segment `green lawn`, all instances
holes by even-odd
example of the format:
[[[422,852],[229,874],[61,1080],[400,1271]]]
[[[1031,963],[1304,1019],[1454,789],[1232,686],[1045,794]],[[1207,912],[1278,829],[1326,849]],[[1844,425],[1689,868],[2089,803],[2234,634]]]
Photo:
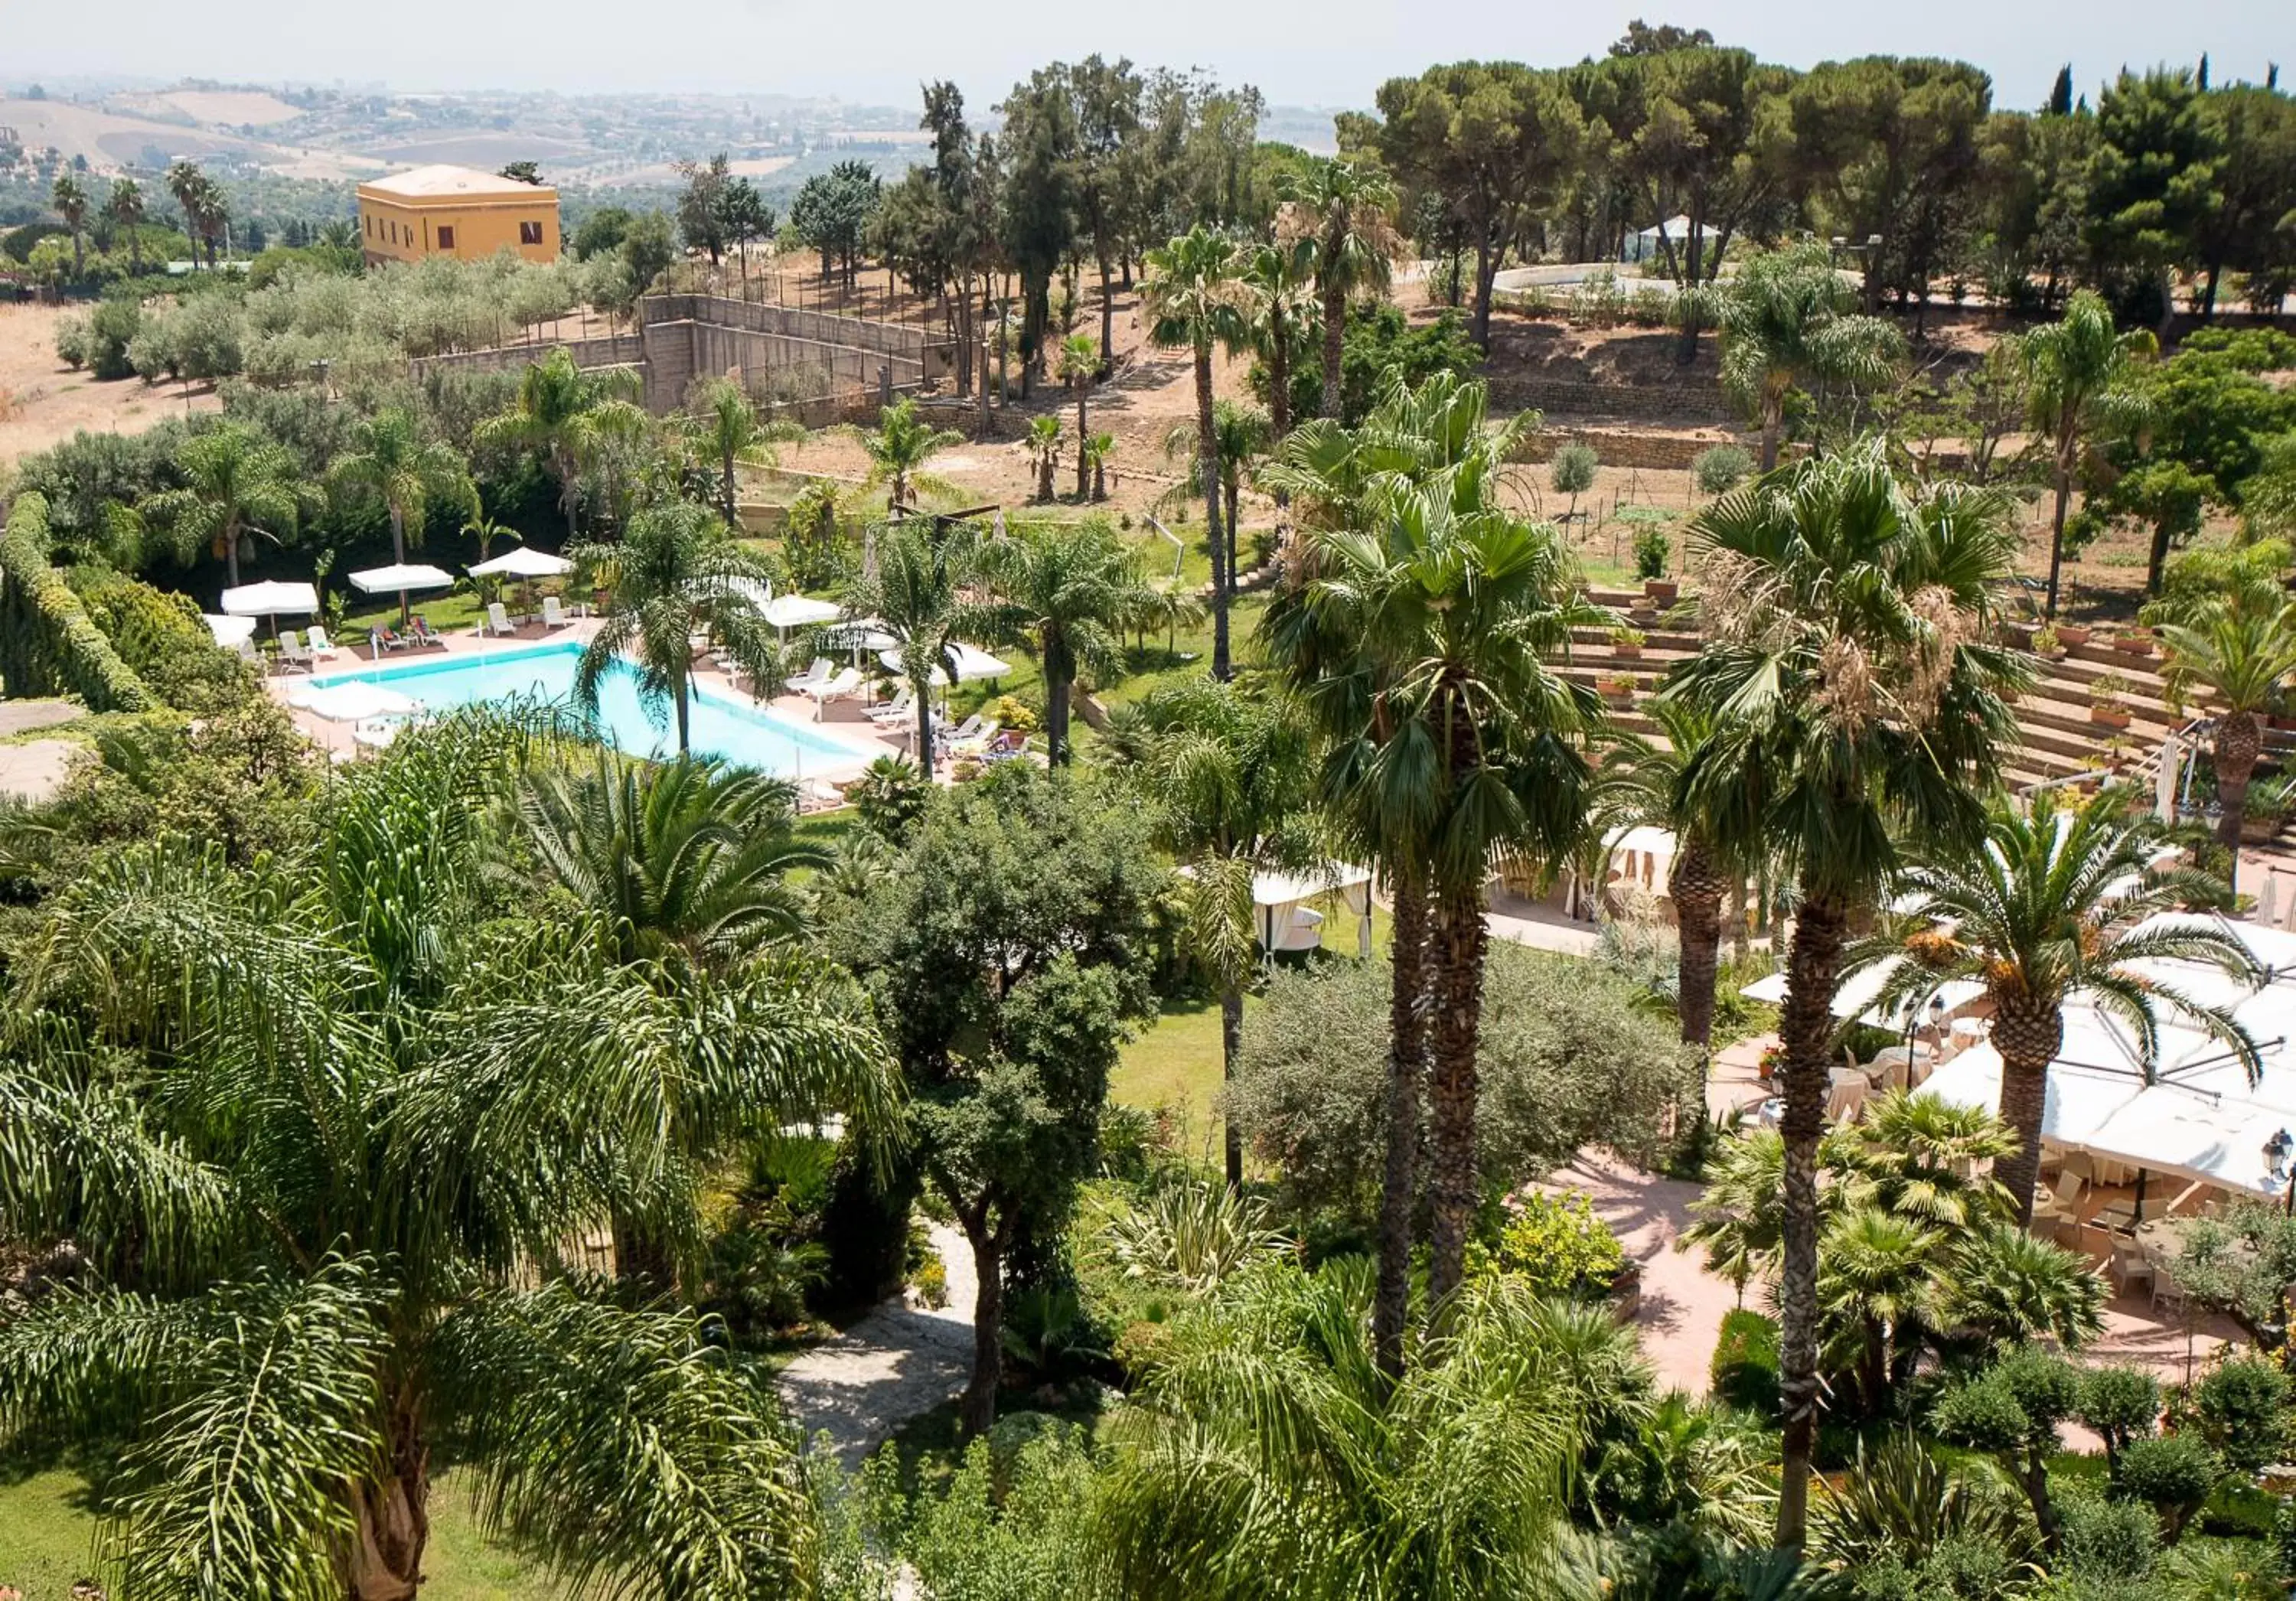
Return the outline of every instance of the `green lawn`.
[[[85,1484],[77,1474],[58,1469],[0,1484],[0,1587],[13,1586],[29,1601],[67,1601],[73,1581],[94,1575],[93,1549],[95,1520],[85,1506]],[[425,1562],[424,1601],[561,1601],[567,1589],[542,1570],[483,1536],[465,1499],[443,1483],[431,1498],[431,1539]]]

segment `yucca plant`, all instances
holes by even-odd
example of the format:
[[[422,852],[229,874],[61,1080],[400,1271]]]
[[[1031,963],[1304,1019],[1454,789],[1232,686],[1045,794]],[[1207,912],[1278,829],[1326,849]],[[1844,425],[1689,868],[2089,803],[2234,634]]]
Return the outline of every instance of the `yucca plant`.
[[[1210,1291],[1240,1269],[1275,1252],[1291,1249],[1291,1242],[1275,1227],[1266,1201],[1207,1180],[1186,1178],[1162,1185],[1141,1202],[1115,1217],[1109,1225],[1111,1244],[1128,1276],[1199,1293]]]

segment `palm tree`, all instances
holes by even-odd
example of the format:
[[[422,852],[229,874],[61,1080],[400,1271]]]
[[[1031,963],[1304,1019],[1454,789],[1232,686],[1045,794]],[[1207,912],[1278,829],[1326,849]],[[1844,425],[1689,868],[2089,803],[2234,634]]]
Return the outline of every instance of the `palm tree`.
[[[1947,1238],[1939,1230],[1877,1208],[1859,1207],[1842,1211],[1826,1226],[1819,1254],[1818,1304],[1843,1364],[1857,1374],[1860,1403],[1866,1416],[1887,1416],[1893,1389],[1921,1351],[1947,1250]]]
[[[932,693],[936,673],[955,679],[953,647],[963,636],[992,637],[1000,630],[1001,615],[973,598],[979,558],[971,536],[963,532],[939,533],[920,523],[896,523],[886,529],[875,571],[849,581],[840,596],[849,615],[870,617],[895,643],[915,706],[918,766],[929,775],[932,765]]]
[[[1087,389],[1101,369],[1100,350],[1089,335],[1080,333],[1069,336],[1057,350],[1057,374],[1075,390],[1077,408],[1076,439],[1084,442],[1091,438],[1087,416]],[[1078,450],[1076,495],[1080,503],[1087,498],[1090,489],[1089,470],[1085,451]]]
[[[74,253],[74,276],[76,281],[85,275],[84,228],[90,204],[87,191],[77,176],[68,171],[56,177],[51,193],[51,203],[62,218],[69,232]]]
[[[2230,850],[2232,875],[2235,880],[2246,794],[2261,748],[2261,716],[2281,705],[2285,683],[2296,670],[2296,606],[2283,604],[2270,608],[2221,603],[2184,622],[2164,623],[2158,632],[2170,656],[2165,673],[2170,686],[2181,695],[2195,686],[2206,691],[2217,713],[2212,756],[2218,800],[2218,838]]]
[[[1649,1378],[1628,1331],[1600,1310],[1542,1300],[1504,1275],[1475,1279],[1425,1334],[1430,1359],[1393,1383],[1382,1374],[1366,1337],[1364,1276],[1344,1259],[1308,1276],[1289,1267],[1258,1268],[1178,1323],[1152,1377],[1111,1429],[1115,1447],[1095,1532],[1121,1595],[1277,1597],[1317,1601],[1375,1595],[1447,1600],[1553,1594],[1558,1537],[1570,1522],[1565,1492],[1590,1445],[1607,1429],[1629,1429],[1646,1409]]]
[[[1702,287],[1693,297],[1694,314],[1721,332],[1723,382],[1754,411],[1762,430],[1761,470],[1766,474],[1775,468],[1786,399],[1795,384],[1815,379],[1866,385],[1885,382],[1903,352],[1903,340],[1894,326],[1882,318],[1855,314],[1856,294],[1833,268],[1825,248],[1816,242],[1760,254],[1725,283]]]
[[[244,423],[227,423],[183,441],[173,459],[184,487],[146,497],[136,505],[136,516],[173,532],[178,560],[188,562],[200,545],[220,543],[227,565],[227,586],[238,587],[240,543],[252,534],[279,541],[295,528],[301,508],[301,489],[292,455]]]
[[[86,1271],[0,1323],[0,1440],[102,1441],[112,1471],[102,1515],[125,1592],[336,1597],[394,1601],[419,1593],[435,1493],[433,1449],[449,1441],[480,1514],[556,1564],[569,1589],[627,1589],[691,1600],[809,1588],[812,1534],[799,1463],[777,1417],[695,1314],[668,1302],[635,1309],[591,1292],[569,1252],[615,1205],[672,1238],[701,1234],[693,1167],[738,1142],[833,1110],[883,1130],[897,1114],[898,1083],[870,1027],[830,989],[793,970],[756,965],[721,978],[685,965],[611,964],[593,928],[494,921],[479,911],[502,766],[474,759],[455,728],[420,732],[334,785],[310,862],[229,870],[214,847],[180,839],[109,856],[56,897],[0,1063],[0,1123],[9,1145],[0,1229],[40,1247],[69,1239]]]
[[[1396,200],[1392,185],[1379,169],[1347,159],[1317,162],[1278,188],[1288,214],[1279,221],[1278,238],[1298,238],[1313,243],[1313,275],[1322,302],[1322,415],[1337,421],[1342,416],[1341,361],[1347,308],[1351,300],[1382,296],[1388,290],[1398,240],[1387,217]]]
[[[2150,333],[2119,333],[2107,303],[2095,291],[2081,290],[2070,296],[2061,321],[2030,331],[2021,341],[2030,376],[2030,406],[2032,429],[2050,449],[2054,497],[2046,615],[2056,616],[2065,525],[2071,487],[2084,441],[2103,427],[2129,416],[2140,407],[2128,383],[2134,366],[2158,350]]]
[[[776,464],[771,444],[804,438],[805,430],[797,423],[762,421],[740,382],[722,378],[708,385],[686,421],[686,433],[696,449],[718,468],[719,512],[728,529],[738,529],[736,468],[740,466],[766,467]]]
[[[1269,411],[1274,438],[1281,439],[1291,429],[1291,384],[1293,360],[1307,326],[1306,314],[1314,303],[1309,289],[1315,279],[1316,240],[1303,236],[1254,247],[1249,254],[1241,276],[1250,294],[1251,347],[1267,366]]]
[[[1249,341],[1238,249],[1230,237],[1199,226],[1163,247],[1148,250],[1142,304],[1150,319],[1150,338],[1160,348],[1190,349],[1193,358],[1196,403],[1199,472],[1207,516],[1207,540],[1212,564],[1214,625],[1213,674],[1223,680],[1233,676],[1229,631],[1229,591],[1225,574],[1231,570],[1223,539],[1218,452],[1214,403],[1212,357],[1216,345],[1234,349]]]
[[[420,547],[432,499],[472,500],[477,493],[462,455],[443,441],[425,439],[414,417],[405,409],[390,406],[358,425],[354,434],[355,448],[332,464],[328,477],[340,494],[378,497],[389,511],[395,563],[404,564],[410,541]],[[401,592],[402,624],[406,620],[407,601]]]
[[[1100,431],[1084,438],[1079,447],[1080,461],[1089,465],[1090,474],[1089,501],[1095,503],[1105,501],[1107,497],[1106,468],[1115,447],[1113,432]]]
[[[1024,641],[1039,663],[1046,686],[1047,754],[1053,765],[1064,764],[1071,753],[1069,734],[1071,690],[1079,671],[1112,669],[1122,661],[1122,629],[1158,598],[1141,575],[1137,554],[1101,520],[1025,525],[982,546],[978,562],[993,594],[998,636]]]
[[[1055,497],[1054,480],[1064,436],[1060,418],[1055,415],[1045,414],[1031,418],[1027,441],[1037,475],[1037,488],[1034,498],[1038,503],[1050,503]]]
[[[1300,866],[1308,858],[1302,825],[1312,795],[1314,764],[1310,733],[1298,709],[1275,697],[1250,695],[1234,684],[1197,677],[1160,687],[1132,707],[1126,725],[1133,745],[1128,770],[1152,801],[1162,843],[1192,868],[1188,924],[1195,953],[1218,983],[1221,992],[1223,1082],[1232,1084],[1242,1045],[1242,996],[1259,962],[1251,878],[1256,868]],[[1241,1131],[1230,1116],[1224,1130],[1229,1189],[1240,1192],[1243,1176]]]
[[[521,380],[518,400],[511,409],[481,422],[473,431],[473,448],[533,452],[539,455],[561,489],[561,503],[570,541],[577,535],[576,514],[584,462],[591,454],[601,430],[601,414],[611,414],[618,423],[625,420],[620,414],[637,409],[627,399],[627,382],[620,377],[582,373],[569,350],[562,347],[527,368]]]
[[[914,508],[919,490],[941,494],[950,488],[945,481],[927,475],[922,469],[935,454],[965,440],[957,431],[936,429],[918,410],[913,399],[905,398],[891,406],[882,408],[876,430],[854,433],[872,462],[865,486],[888,488],[888,510],[898,516],[902,510]],[[877,559],[877,522],[873,519],[865,524],[864,575],[874,573]]]
[[[185,234],[192,242],[194,264],[198,255],[198,242],[201,236],[201,220],[203,209],[209,202],[206,193],[211,185],[196,164],[179,159],[167,168],[164,183],[184,213]]]
[[[755,681],[770,677],[781,662],[780,641],[738,581],[763,579],[764,568],[701,508],[685,501],[646,506],[632,518],[623,540],[611,546],[574,546],[566,554],[578,563],[610,560],[618,577],[601,623],[578,662],[573,688],[576,704],[587,715],[595,716],[602,687],[620,658],[627,655],[644,694],[671,700],[678,753],[688,751],[693,635],[710,635]]]
[[[475,541],[479,563],[487,562],[493,541],[504,539],[523,542],[522,533],[513,526],[493,519],[487,513],[482,497],[473,483],[464,521],[458,530],[458,533]]]
[[[1226,549],[1226,586],[1233,595],[1238,579],[1237,554],[1241,490],[1251,464],[1265,456],[1276,438],[1267,414],[1249,404],[1224,398],[1214,403],[1214,434],[1221,496],[1229,538]],[[1185,456],[1198,446],[1195,425],[1181,422],[1168,430],[1163,445],[1168,457]]]
[[[140,276],[142,272],[140,251],[140,228],[145,215],[145,203],[141,188],[132,178],[123,177],[115,180],[105,203],[104,214],[120,229],[125,231],[130,249],[132,275]]]
[[[749,955],[768,942],[793,940],[808,926],[805,901],[786,876],[794,870],[825,870],[832,855],[794,838],[795,788],[791,781],[686,756],[664,763],[636,762],[602,748],[588,768],[532,772],[520,795],[520,808],[535,855],[560,886],[603,920],[621,962],[659,959],[673,948],[717,962]]]
[[[1993,585],[2013,572],[2016,547],[2006,501],[1996,492],[1952,483],[1915,493],[1897,484],[1878,442],[1797,465],[1718,498],[1692,524],[1692,544],[1702,558],[1708,642],[1702,653],[1670,670],[1661,694],[1691,702],[1716,724],[1680,784],[1686,805],[1730,828],[1716,842],[1743,860],[1775,855],[1800,885],[1782,1022],[1784,1167],[1781,1301],[1785,1433],[1778,1544],[1798,1549],[1805,1537],[1808,1471],[1817,1409],[1816,1166],[1833,1056],[1831,1009],[1852,916],[1873,905],[1897,861],[1891,823],[1913,835],[1974,837],[1982,828],[1981,803],[2018,737],[2006,699],[2030,681],[2030,658],[1992,644]]]

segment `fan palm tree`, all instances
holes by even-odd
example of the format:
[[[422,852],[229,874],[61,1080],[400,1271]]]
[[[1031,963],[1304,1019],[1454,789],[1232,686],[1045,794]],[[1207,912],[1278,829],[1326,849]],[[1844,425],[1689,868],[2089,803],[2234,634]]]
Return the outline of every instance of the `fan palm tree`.
[[[620,658],[627,655],[643,693],[671,701],[678,753],[688,751],[693,635],[708,634],[757,682],[772,677],[782,662],[778,638],[737,580],[762,580],[765,569],[702,509],[688,502],[671,502],[646,507],[633,517],[624,539],[612,546],[578,546],[566,553],[578,563],[611,561],[618,577],[601,623],[577,664],[573,690],[576,704],[587,715],[595,716],[603,686]]]
[[[140,231],[146,211],[143,191],[134,179],[123,177],[114,181],[104,206],[105,214],[126,235],[130,250],[132,275],[141,276]]]
[[[1069,733],[1072,686],[1080,670],[1108,670],[1122,663],[1122,629],[1158,598],[1142,576],[1136,551],[1099,520],[1080,522],[1024,525],[982,546],[978,562],[993,595],[998,636],[1023,643],[1038,661],[1046,686],[1047,755],[1055,766],[1068,761],[1071,749]]]
[[[992,638],[1000,631],[1003,616],[974,595],[979,562],[972,535],[960,531],[939,534],[921,523],[897,523],[885,530],[876,570],[848,582],[840,597],[849,615],[870,617],[894,641],[915,707],[917,759],[920,769],[931,774],[933,746],[932,693],[936,673],[955,680],[954,645],[963,637]]]
[[[1218,983],[1221,993],[1223,1083],[1232,1083],[1242,1046],[1242,997],[1259,960],[1251,877],[1256,869],[1302,866],[1309,856],[1303,825],[1312,797],[1315,757],[1309,728],[1296,707],[1273,696],[1250,694],[1234,685],[1198,677],[1160,687],[1133,706],[1126,724],[1132,743],[1127,770],[1151,801],[1164,847],[1191,867],[1188,925],[1194,952]],[[1225,1122],[1227,1185],[1240,1193],[1243,1175],[1241,1133],[1231,1116]]]
[[[1570,1521],[1564,1486],[1577,1475],[1582,1453],[1608,1428],[1628,1428],[1647,1406],[1648,1377],[1630,1334],[1599,1310],[1541,1300],[1503,1275],[1472,1280],[1426,1334],[1431,1359],[1393,1383],[1382,1374],[1366,1337],[1365,1276],[1343,1259],[1310,1276],[1283,1266],[1252,1270],[1174,1328],[1155,1374],[1113,1427],[1114,1452],[1095,1533],[1119,1593],[1137,1596],[1280,1596],[1314,1601],[1379,1595],[1446,1600],[1554,1594],[1559,1535]]]
[[[1226,552],[1227,565],[1224,577],[1228,593],[1234,594],[1238,579],[1237,551],[1241,490],[1253,464],[1265,456],[1275,437],[1268,415],[1250,404],[1222,398],[1214,404],[1214,436],[1221,496],[1229,538]],[[1163,446],[1167,457],[1183,457],[1198,448],[1199,439],[1194,423],[1180,422],[1168,431]]]
[[[1064,437],[1060,417],[1045,413],[1031,418],[1026,439],[1037,475],[1036,502],[1049,503],[1056,497],[1054,480]]]
[[[946,486],[925,474],[923,469],[933,455],[964,441],[964,436],[955,431],[935,429],[910,398],[906,398],[881,410],[877,428],[856,435],[872,462],[867,484],[888,489],[888,508],[914,508],[920,489],[939,493]]]
[[[1302,236],[1253,247],[1244,263],[1242,277],[1249,294],[1252,349],[1267,365],[1268,405],[1273,436],[1279,440],[1291,431],[1292,372],[1308,325],[1307,314],[1315,303],[1310,289],[1315,281],[1316,240]]]
[[[2122,796],[2102,794],[2066,806],[2044,791],[2029,816],[1998,808],[1980,839],[1921,842],[1898,881],[1904,916],[1915,932],[1901,938],[1878,936],[1851,951],[1848,968],[1895,962],[1878,1004],[1917,1006],[1941,983],[1960,979],[1982,983],[1995,1009],[1990,1039],[2004,1060],[1999,1112],[2019,1143],[1993,1170],[2010,1194],[2017,1223],[2029,1223],[2038,1179],[2047,1072],[2062,1045],[2064,1004],[2077,990],[2126,1023],[2148,1072],[2157,1057],[2160,1022],[2171,1013],[2197,1022],[2234,1048],[2253,1075],[2259,1068],[2256,1045],[2228,1013],[2201,1002],[2152,965],[2164,960],[2206,963],[2247,982],[2260,977],[2245,946],[2214,924],[2193,918],[2159,922],[2160,915],[2215,899],[2222,885],[2198,869],[2157,866],[2161,840],[2154,828],[2128,821]]]
[[[1702,709],[1716,726],[1680,784],[1685,803],[1724,827],[1716,842],[1743,859],[1775,855],[1800,885],[1782,1022],[1784,1167],[1781,1295],[1785,1437],[1778,1544],[1798,1548],[1805,1534],[1808,1470],[1817,1407],[1816,1165],[1832,1062],[1832,1009],[1852,915],[1873,905],[1898,862],[1891,824],[1910,836],[1976,836],[1984,825],[1981,801],[2017,737],[2007,699],[2030,680],[2030,657],[1992,644],[1993,585],[2013,572],[2016,545],[2006,501],[1996,492],[1952,483],[1914,493],[1897,484],[1878,443],[1800,464],[1718,497],[1693,522],[1709,643],[1699,655],[1670,669],[1661,693]]]
[[[1787,397],[1796,383],[1814,379],[1870,385],[1885,382],[1902,354],[1903,341],[1895,326],[1883,319],[1853,313],[1857,295],[1834,269],[1824,246],[1814,243],[1760,254],[1724,283],[1703,286],[1692,299],[1697,318],[1721,330],[1723,382],[1753,411],[1762,430],[1761,472],[1775,470]]]
[[[777,464],[771,445],[804,438],[806,431],[797,423],[761,419],[742,386],[731,379],[720,379],[706,386],[685,421],[685,431],[694,448],[718,468],[719,513],[729,530],[737,529],[737,467],[769,467]]]
[[[606,922],[620,961],[654,960],[676,947],[697,957],[723,961],[802,934],[808,920],[803,897],[787,880],[792,870],[825,870],[832,854],[794,838],[795,788],[790,780],[726,767],[713,759],[680,758],[666,763],[637,762],[601,748],[589,768],[532,772],[518,802],[536,856],[561,886]]]
[[[435,1494],[433,1451],[449,1441],[482,1517],[555,1563],[570,1589],[624,1589],[697,1600],[808,1588],[813,1539],[800,1466],[771,1408],[692,1311],[664,1302],[636,1310],[589,1292],[568,1250],[619,1206],[674,1238],[701,1238],[694,1170],[736,1141],[832,1110],[890,1129],[898,1088],[871,1029],[837,989],[796,969],[758,965],[721,978],[683,965],[611,964],[594,930],[477,915],[503,765],[475,759],[460,727],[416,732],[334,787],[313,871],[225,867],[216,849],[180,839],[110,856],[57,896],[22,989],[0,1057],[1,1228],[18,1242],[73,1242],[87,1273],[0,1322],[0,1441],[101,1440],[113,1470],[102,1512],[125,1592],[404,1599],[420,1589]]]
[[[1206,506],[1207,540],[1212,563],[1214,630],[1213,676],[1224,679],[1233,677],[1229,627],[1230,590],[1225,575],[1233,570],[1224,537],[1212,362],[1215,347],[1235,349],[1248,343],[1247,297],[1240,281],[1241,261],[1238,248],[1227,235],[1198,226],[1164,247],[1148,250],[1142,305],[1149,318],[1151,341],[1161,348],[1188,349],[1192,355],[1195,393],[1199,479]]]
[[[56,177],[51,193],[51,203],[62,220],[70,234],[74,254],[74,279],[85,276],[85,227],[91,202],[86,186],[76,175],[68,171]]]
[[[178,559],[187,562],[201,544],[220,544],[226,560],[228,587],[238,587],[241,543],[255,534],[279,542],[293,530],[301,512],[302,489],[292,455],[246,424],[228,422],[182,442],[172,458],[184,487],[145,497],[135,505],[136,519],[172,532]]]
[[[1101,369],[1101,351],[1088,334],[1070,334],[1057,350],[1057,374],[1075,392],[1077,409],[1076,438],[1081,442],[1091,439],[1087,415],[1087,390]],[[1088,497],[1091,487],[1086,453],[1078,450],[1076,495],[1080,503]]]
[[[210,182],[193,162],[179,160],[168,166],[163,182],[184,214],[185,236],[192,242],[194,266],[199,253],[199,242],[204,237],[207,220],[211,216],[215,203]]]
[[[482,450],[530,451],[539,456],[561,489],[560,501],[570,540],[577,535],[576,510],[579,497],[582,464],[592,445],[599,419],[594,415],[608,405],[629,406],[627,382],[616,377],[582,373],[567,349],[559,347],[542,361],[529,366],[521,377],[517,402],[510,409],[481,422],[473,431],[473,447]]]
[[[2296,606],[2283,604],[2269,608],[2221,603],[2188,621],[2164,623],[2158,631],[2169,656],[2165,677],[2179,695],[2197,687],[2206,692],[2217,713],[2212,754],[2218,800],[2218,837],[2230,850],[2235,878],[2247,790],[2261,751],[2261,716],[2279,707],[2290,676],[2296,673]]]
[[[405,409],[390,406],[358,425],[354,434],[355,448],[332,464],[328,480],[340,494],[378,497],[389,511],[395,562],[404,564],[410,540],[420,547],[432,499],[470,500],[477,495],[464,459],[444,441],[425,439],[414,417]],[[400,594],[402,622],[406,621],[407,604],[405,593]]]
[[[2104,426],[2128,420],[2142,407],[2128,382],[2135,366],[2158,350],[2149,333],[2120,333],[2105,300],[2093,290],[2081,290],[2072,294],[2059,322],[2035,329],[2022,337],[2021,347],[2030,377],[2030,408],[2032,429],[2049,448],[2054,493],[2050,569],[2045,613],[2054,618],[2058,605],[2064,531],[2071,488],[2085,441]]]
[[[1089,501],[1095,503],[1106,501],[1108,496],[1106,475],[1107,464],[1114,451],[1115,439],[1112,431],[1102,431],[1083,438],[1079,449],[1080,461],[1089,466]]]
[[[1322,303],[1322,415],[1336,421],[1341,417],[1341,362],[1347,308],[1350,300],[1385,294],[1399,241],[1387,217],[1396,200],[1393,185],[1379,169],[1344,158],[1317,162],[1278,187],[1286,209],[1279,220],[1278,237],[1303,240],[1313,245],[1312,273]]]
[[[1948,1239],[1939,1230],[1878,1208],[1860,1207],[1841,1211],[1825,1228],[1820,1250],[1817,1293],[1820,1314],[1842,1365],[1857,1374],[1860,1404],[1866,1416],[1888,1416],[1891,1395],[1920,1353],[1935,1301],[1935,1285],[1948,1252]]]

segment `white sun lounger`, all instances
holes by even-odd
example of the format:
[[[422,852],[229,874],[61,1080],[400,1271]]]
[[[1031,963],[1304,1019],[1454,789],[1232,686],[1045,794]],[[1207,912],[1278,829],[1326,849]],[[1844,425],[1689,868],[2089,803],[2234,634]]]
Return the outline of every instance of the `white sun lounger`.
[[[794,694],[808,693],[814,688],[829,681],[834,670],[833,663],[826,657],[816,657],[804,672],[784,679],[786,690]]]
[[[832,678],[807,686],[803,692],[816,701],[816,719],[819,720],[828,702],[849,697],[859,691],[864,681],[858,669],[849,667],[840,670]]]
[[[892,700],[878,706],[868,709],[865,715],[873,721],[886,723],[908,717],[912,714],[914,703],[913,689],[904,683]]]
[[[565,615],[562,609],[558,596],[545,596],[542,603],[542,620],[545,628],[555,629],[570,626],[571,620]]]
[[[330,658],[341,654],[340,649],[332,644],[322,626],[314,623],[308,631],[309,654],[316,658]]]
[[[316,663],[312,653],[303,646],[294,629],[283,630],[280,636],[280,648],[283,665],[291,668],[299,668],[306,671],[312,670]]]
[[[514,634],[515,629],[508,619],[505,607],[501,602],[488,603],[487,609],[488,620],[483,629],[485,633],[504,636]]]

